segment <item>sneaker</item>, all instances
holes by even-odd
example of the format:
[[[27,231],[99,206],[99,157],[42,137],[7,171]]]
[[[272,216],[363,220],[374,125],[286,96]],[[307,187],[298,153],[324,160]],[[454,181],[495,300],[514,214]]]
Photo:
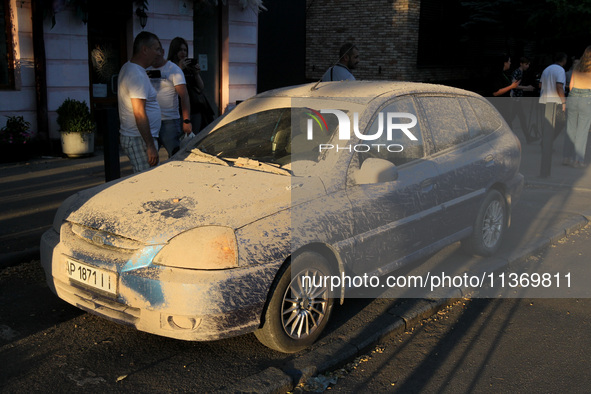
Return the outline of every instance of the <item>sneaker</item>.
[[[575,161],[572,165],[573,168],[585,168],[588,166],[583,162]]]

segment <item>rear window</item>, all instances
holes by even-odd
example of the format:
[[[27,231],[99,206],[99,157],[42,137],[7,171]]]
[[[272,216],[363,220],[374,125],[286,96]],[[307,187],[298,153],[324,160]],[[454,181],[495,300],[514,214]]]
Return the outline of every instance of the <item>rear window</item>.
[[[423,96],[419,100],[424,111],[432,134],[434,146],[436,151],[441,151],[449,148],[469,140],[470,136],[465,117],[457,97],[445,97]]]
[[[487,102],[480,99],[467,97],[465,99],[469,104],[477,116],[476,121],[478,126],[475,125],[471,127],[471,134],[475,133],[476,135],[489,134],[500,128],[502,124],[502,120],[499,114],[494,107],[493,107]],[[474,131],[477,127],[479,130]]]
[[[421,128],[421,123],[417,122],[413,127],[407,130],[417,139],[413,141],[399,129],[394,129],[392,133],[392,140],[388,139],[388,134],[385,130],[388,117],[388,114],[395,113],[410,114],[418,118],[417,112],[414,100],[410,97],[404,97],[395,100],[375,115],[374,119],[365,134],[368,135],[373,135],[377,134],[380,127],[380,114],[382,119],[381,124],[382,132],[379,138],[374,140],[367,142],[375,147],[359,155],[361,164],[367,157],[379,158],[387,160],[398,166],[424,157],[425,150]],[[393,124],[407,124],[412,121],[407,117],[404,116],[400,117],[392,117]],[[375,149],[378,145],[381,149]]]

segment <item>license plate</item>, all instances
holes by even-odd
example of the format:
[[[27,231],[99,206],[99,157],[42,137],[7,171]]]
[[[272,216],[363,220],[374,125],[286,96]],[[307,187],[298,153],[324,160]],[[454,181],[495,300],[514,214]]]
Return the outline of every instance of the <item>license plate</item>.
[[[69,259],[66,259],[66,271],[69,278],[75,282],[82,283],[93,288],[101,290],[112,294],[116,294],[117,284],[117,279],[118,277],[116,273],[95,267]]]

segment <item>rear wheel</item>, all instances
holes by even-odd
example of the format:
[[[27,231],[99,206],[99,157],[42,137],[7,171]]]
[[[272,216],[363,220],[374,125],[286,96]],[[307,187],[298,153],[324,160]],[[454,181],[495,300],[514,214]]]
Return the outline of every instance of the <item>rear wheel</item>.
[[[296,352],[310,346],[320,335],[327,323],[333,306],[333,299],[329,288],[323,279],[331,274],[330,266],[323,256],[315,252],[305,251],[294,257],[292,262],[282,268],[278,275],[279,280],[275,282],[271,292],[270,300],[264,315],[264,325],[255,332],[257,339],[267,347],[286,353]],[[292,268],[298,273],[292,276]]]
[[[483,203],[480,208],[475,221],[472,235],[462,242],[465,250],[471,253],[483,256],[489,256],[495,253],[500,247],[506,228],[507,219],[506,216],[506,206],[504,197],[498,190],[491,190],[487,195]]]

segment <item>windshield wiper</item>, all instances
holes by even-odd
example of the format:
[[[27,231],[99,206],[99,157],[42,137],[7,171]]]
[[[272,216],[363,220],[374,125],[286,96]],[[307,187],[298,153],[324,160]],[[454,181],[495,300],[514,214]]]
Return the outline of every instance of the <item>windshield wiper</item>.
[[[204,152],[197,148],[190,149],[190,156],[186,160],[193,161],[204,162],[208,163],[219,164],[225,166],[229,166],[228,162],[218,157]]]
[[[291,175],[291,173],[288,169],[281,168],[277,165],[261,162],[256,160],[243,157],[235,158],[227,158],[228,161],[233,162],[233,166],[238,167],[253,169],[276,174],[281,175]]]

